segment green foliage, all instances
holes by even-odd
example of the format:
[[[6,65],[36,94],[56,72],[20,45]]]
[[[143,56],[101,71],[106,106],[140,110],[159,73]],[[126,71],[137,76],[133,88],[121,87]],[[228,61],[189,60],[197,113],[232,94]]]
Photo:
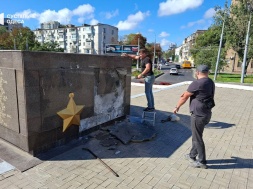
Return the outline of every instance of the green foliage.
[[[252,11],[248,10],[247,1],[245,0],[238,0],[236,4],[230,6],[230,17],[226,18],[227,20],[225,23],[225,28],[226,28],[225,32],[226,36],[226,43],[227,48],[231,48],[237,52],[238,53],[239,61],[243,60],[245,44],[246,42],[246,37],[249,20],[252,13]],[[253,54],[253,42],[251,38],[252,38],[253,29],[252,27],[253,23],[251,20],[250,31],[250,37],[248,47],[247,59],[249,60],[252,58]],[[253,4],[251,1],[251,6],[253,6]],[[225,9],[222,13],[224,14]]]
[[[12,28],[14,29],[10,32],[0,32],[0,47],[3,49],[10,50],[15,48],[15,46],[17,50],[26,50],[28,46],[29,47],[33,47],[36,41],[35,40],[35,36],[33,32],[27,27],[23,27],[25,28]]]
[[[60,48],[59,44],[56,42],[46,42],[42,44],[38,43],[36,43],[36,45],[31,49],[34,51],[47,51],[60,52],[64,52],[64,49],[62,48]]]
[[[139,39],[140,50],[141,48],[145,48],[145,47],[147,40],[145,37],[140,34],[134,34],[132,33],[128,35],[125,35],[121,41],[118,43],[125,45],[138,45],[138,37]]]
[[[4,30],[1,26],[0,31],[0,49],[11,50],[16,48],[18,50],[23,50],[42,51],[49,51],[62,52],[65,50],[61,48],[60,48],[58,43],[56,42],[47,42],[43,44],[41,44],[37,41],[35,39],[35,34],[27,27],[19,28],[15,28],[10,32],[6,31],[6,29]]]
[[[172,57],[172,61],[175,61],[175,49],[174,48],[165,52],[163,52],[163,56],[166,60],[167,59],[171,57]]]
[[[0,26],[0,35],[2,35],[2,34],[7,32],[7,30],[5,26]]]
[[[139,38],[139,43],[140,49],[145,48],[145,45],[147,41],[147,39],[140,34],[135,34],[130,42],[130,45],[138,45],[138,40]]]
[[[196,42],[194,45],[194,48],[191,48],[190,51],[194,59],[195,66],[202,64],[206,64],[212,69],[210,70],[215,70],[216,63],[217,61],[218,51],[220,44],[221,35],[222,31],[223,19],[228,20],[228,17],[227,10],[223,10],[222,11],[220,7],[215,7],[216,13],[214,17],[214,22],[210,28],[205,32],[197,37]],[[221,47],[221,51],[220,55],[219,68],[217,69],[221,69],[226,63],[225,61],[226,49],[227,51],[226,44],[226,38],[224,33]]]

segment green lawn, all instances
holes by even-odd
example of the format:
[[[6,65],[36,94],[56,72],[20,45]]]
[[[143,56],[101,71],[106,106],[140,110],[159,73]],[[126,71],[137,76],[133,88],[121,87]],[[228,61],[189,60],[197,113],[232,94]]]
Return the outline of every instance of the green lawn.
[[[218,75],[217,73],[217,77],[216,81],[219,82],[227,82],[236,83],[240,83],[241,79],[241,74],[235,74],[223,73],[219,73]],[[251,74],[247,74],[247,77],[244,78],[244,83],[253,83],[253,75]],[[208,75],[212,79],[214,79],[214,73],[212,73]]]

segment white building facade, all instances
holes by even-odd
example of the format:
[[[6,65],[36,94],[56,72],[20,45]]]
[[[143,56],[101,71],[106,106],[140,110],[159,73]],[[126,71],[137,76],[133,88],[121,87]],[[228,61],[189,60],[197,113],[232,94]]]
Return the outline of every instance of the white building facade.
[[[196,40],[196,38],[201,34],[202,34],[207,30],[197,30],[197,31],[186,38],[185,39],[183,42],[182,47],[182,58],[181,56],[182,60],[181,61],[185,60],[189,60],[191,63],[193,68],[194,66],[194,60],[190,51],[191,48],[195,48],[194,47]]]
[[[175,49],[175,58],[179,64],[180,63],[183,61],[182,58],[181,53],[182,45],[176,48]]]
[[[99,54],[105,54],[105,48],[106,44],[118,44],[118,28],[106,24],[102,24],[92,25],[84,24],[81,26],[67,25],[63,27],[57,22],[49,22],[47,23],[43,23],[42,28],[32,31],[36,34],[36,38],[40,43],[51,42],[57,42],[60,46],[60,47],[64,49],[64,52],[71,53]]]

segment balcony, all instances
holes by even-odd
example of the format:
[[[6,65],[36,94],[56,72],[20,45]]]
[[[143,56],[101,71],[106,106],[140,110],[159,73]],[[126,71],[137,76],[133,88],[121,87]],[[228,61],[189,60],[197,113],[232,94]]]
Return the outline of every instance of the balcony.
[[[86,42],[90,42],[94,39],[91,38],[86,38]]]

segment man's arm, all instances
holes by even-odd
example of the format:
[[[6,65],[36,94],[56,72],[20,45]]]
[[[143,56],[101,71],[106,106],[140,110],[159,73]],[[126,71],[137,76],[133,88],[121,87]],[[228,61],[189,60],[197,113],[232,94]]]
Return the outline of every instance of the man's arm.
[[[179,110],[180,107],[187,101],[189,97],[193,95],[194,94],[187,91],[185,91],[181,96],[175,108],[174,107],[173,113],[176,114]]]
[[[151,67],[151,63],[147,63],[146,66],[146,67],[142,73],[137,76],[138,80],[139,79],[144,75],[150,71]]]
[[[139,59],[139,56],[125,53],[124,52],[121,56],[129,57],[133,59],[137,59],[135,60]]]

